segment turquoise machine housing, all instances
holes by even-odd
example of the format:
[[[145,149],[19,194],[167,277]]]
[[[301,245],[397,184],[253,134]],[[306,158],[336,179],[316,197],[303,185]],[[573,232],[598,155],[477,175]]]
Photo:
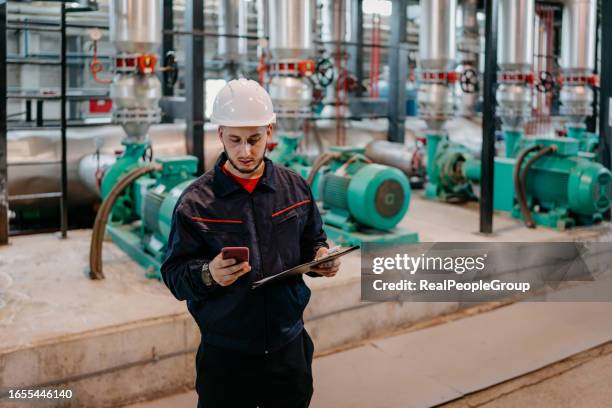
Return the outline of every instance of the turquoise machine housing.
[[[528,205],[537,224],[559,229],[565,229],[580,225],[592,225],[602,221],[604,212],[610,208],[612,195],[612,173],[602,165],[579,155],[580,149],[578,140],[569,138],[534,138],[526,146],[539,144],[544,147],[556,145],[556,152],[540,158],[529,171],[526,178],[526,192]],[[513,187],[513,176],[516,163],[516,158],[496,158],[494,166],[494,209],[511,213],[514,218],[522,218]],[[532,156],[526,156],[527,160]]]
[[[362,245],[366,243],[391,244],[402,244],[418,242],[418,234],[396,226],[408,211],[411,194],[409,179],[398,169],[383,165],[370,163],[363,155],[363,148],[336,147],[331,150],[342,154],[319,171],[313,185],[313,190],[318,192],[317,196],[321,203],[324,228],[329,238],[339,244],[354,245]]]
[[[160,267],[165,255],[170,231],[173,211],[179,197],[187,186],[195,180],[194,175],[197,170],[197,158],[190,156],[163,157],[155,160],[161,167],[161,171],[148,174],[139,178],[125,191],[121,201],[117,201],[113,210],[113,216],[116,207],[120,203],[121,217],[112,217],[106,228],[114,243],[146,269],[146,277],[161,279]],[[114,172],[110,172],[104,177],[113,177]],[[126,207],[127,202],[134,203]]]

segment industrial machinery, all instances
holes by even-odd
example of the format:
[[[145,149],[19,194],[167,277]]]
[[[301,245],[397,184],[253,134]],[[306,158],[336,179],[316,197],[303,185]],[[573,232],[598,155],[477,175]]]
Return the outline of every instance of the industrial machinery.
[[[578,140],[579,144],[579,151],[587,153],[594,153],[599,143],[599,136],[586,131],[585,119],[593,114],[593,105],[594,93],[592,87],[598,83],[598,77],[594,75],[595,63],[596,9],[597,5],[595,0],[569,0],[564,3],[562,26],[561,57],[560,61],[561,71],[560,113],[568,118],[565,124],[568,137]]]
[[[156,51],[161,43],[161,3],[144,0],[136,0],[130,3],[120,0],[110,1],[110,35],[117,52],[115,59],[115,74],[111,87],[111,97],[113,101],[113,121],[122,125],[127,137],[123,140],[124,152],[111,166],[99,168],[100,192],[103,201],[97,215],[92,234],[90,253],[90,278],[103,279],[101,255],[103,235],[107,231],[114,242],[134,259],[147,268],[149,277],[159,278],[159,269],[166,243],[172,211],[180,193],[192,180],[197,168],[197,159],[189,156],[183,156],[158,159],[153,164],[148,133],[149,126],[160,119],[159,101],[161,97],[161,85],[155,74],[157,61]]]
[[[496,210],[510,212],[513,217],[523,219],[528,227],[533,227],[537,224],[559,229],[565,229],[580,225],[591,225],[602,221],[604,213],[610,208],[612,197],[612,173],[600,164],[579,156],[579,141],[569,138],[535,138],[518,154],[517,158],[496,158],[494,166],[494,206]]]
[[[524,139],[519,145],[517,157],[496,157],[494,163],[494,191],[493,206],[495,210],[509,213],[513,217],[523,220],[528,227],[533,228],[537,225],[541,225],[562,230],[577,226],[597,224],[603,220],[603,214],[610,208],[612,201],[612,173],[602,165],[579,155],[579,141],[571,138],[543,138]],[[450,148],[441,148],[436,158],[436,167],[438,171],[439,183],[448,187],[462,185],[467,182],[477,182],[480,178],[480,161],[464,156],[461,150],[454,146]]]
[[[265,17],[269,23],[269,38],[268,51],[272,60],[268,62],[269,88],[277,116],[277,132],[278,142],[268,157],[275,162],[290,168],[304,177],[309,176],[315,197],[327,210],[324,216],[325,228],[331,238],[340,242],[383,242],[387,243],[416,242],[417,234],[393,229],[408,209],[410,186],[406,177],[401,171],[382,165],[372,164],[363,155],[363,149],[359,152],[352,149],[332,148],[332,155],[323,154],[323,158],[334,157],[333,161],[322,169],[320,160],[313,164],[297,150],[304,134],[304,121],[312,115],[313,83],[329,85],[331,81],[322,83],[321,78],[329,80],[324,71],[315,67],[313,41],[315,23],[314,16],[314,1],[310,0],[268,1]],[[332,3],[324,5],[331,16],[347,12],[342,7],[336,8]],[[320,77],[315,82],[312,77]],[[334,50],[332,44],[329,53]]]
[[[457,44],[459,66],[457,68],[461,75],[459,79],[459,90],[458,94],[460,102],[457,107],[459,116],[471,117],[475,115],[480,97],[479,60],[480,41],[478,20],[477,19],[478,0],[463,0],[460,5],[459,9],[461,18],[460,27]]]
[[[131,185],[128,193],[121,196],[123,200],[118,200],[113,210],[113,217],[107,228],[113,242],[147,270],[146,276],[150,278],[162,279],[159,270],[164,257],[171,225],[173,211],[179,197],[185,188],[195,179],[193,175],[197,172],[197,159],[191,155],[156,159],[155,171],[136,179]],[[124,206],[128,196],[131,203],[130,207]]]
[[[308,178],[320,201],[325,230],[329,238],[338,243],[350,245],[362,245],[366,243],[393,245],[418,242],[418,234],[396,226],[408,211],[411,191],[407,177],[399,169],[379,164],[374,164],[363,155],[364,150],[350,147],[333,147],[331,152],[321,157],[314,165]],[[316,174],[317,180],[313,182]]]
[[[445,122],[454,115],[455,104],[454,85],[458,78],[455,68],[455,24],[456,0],[421,0],[421,18],[419,42],[421,77],[418,94],[419,115],[427,124],[426,136],[427,152],[427,183],[424,196],[431,199],[439,199],[447,201],[463,201],[475,198],[470,182],[461,177],[455,177],[454,160],[471,160],[471,156],[467,149],[450,141],[444,127]],[[452,173],[445,174],[448,170]]]
[[[115,74],[111,86],[110,95],[113,102],[112,118],[114,123],[121,124],[127,136],[123,142],[125,149],[123,154],[112,167],[107,170],[101,183],[101,195],[103,199],[107,197],[113,187],[123,176],[141,165],[142,159],[149,148],[148,129],[151,124],[159,122],[161,117],[159,102],[161,98],[161,84],[155,73],[157,62],[156,52],[161,42],[161,33],[159,29],[161,22],[161,5],[154,2],[139,0],[129,4],[123,1],[114,0],[109,3],[110,25],[110,38],[116,50],[115,65]]]
[[[269,39],[267,50],[270,59],[267,63],[267,87],[273,102],[277,118],[276,132],[279,142],[269,156],[274,162],[291,168],[294,164],[307,165],[308,161],[296,151],[303,137],[304,120],[311,116],[313,94],[312,83],[307,79],[315,73],[315,51],[313,46],[315,29],[315,0],[273,0],[265,3],[260,19],[268,21]]]
[[[533,53],[535,0],[501,0],[498,18],[499,28],[498,51],[498,64],[499,68],[498,79],[499,86],[496,93],[497,107],[497,115],[501,118],[505,145],[505,157],[513,157],[516,153],[517,143],[523,138],[525,121],[531,116],[532,92],[534,77],[532,70],[533,64]]]

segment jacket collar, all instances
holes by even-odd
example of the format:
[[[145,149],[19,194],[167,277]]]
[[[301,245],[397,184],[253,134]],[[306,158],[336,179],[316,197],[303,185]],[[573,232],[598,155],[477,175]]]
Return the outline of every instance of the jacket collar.
[[[213,188],[216,196],[222,197],[232,193],[237,190],[242,188],[237,182],[223,172],[222,167],[227,159],[226,153],[222,152],[216,162],[214,167]],[[264,190],[275,191],[276,180],[275,173],[275,165],[271,160],[264,156],[265,169],[263,174],[256,186],[256,190],[261,188]]]

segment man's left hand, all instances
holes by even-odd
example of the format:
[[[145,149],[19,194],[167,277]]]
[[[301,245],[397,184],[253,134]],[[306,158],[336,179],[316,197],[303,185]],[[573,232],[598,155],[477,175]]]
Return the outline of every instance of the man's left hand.
[[[331,277],[335,276],[339,269],[340,265],[340,260],[341,259],[337,258],[332,261],[329,261],[311,268],[311,271],[327,277]],[[317,252],[315,256],[315,260],[324,257],[329,253],[329,249],[325,247],[322,247],[317,250]]]

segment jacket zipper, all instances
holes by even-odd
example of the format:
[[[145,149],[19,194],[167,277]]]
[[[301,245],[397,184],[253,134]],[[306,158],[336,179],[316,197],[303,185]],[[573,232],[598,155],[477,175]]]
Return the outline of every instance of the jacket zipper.
[[[263,262],[261,249],[260,242],[255,215],[255,208],[253,196],[254,195],[250,194],[251,208],[252,206],[253,221],[257,243],[258,250],[259,254],[259,260],[260,266],[259,277],[262,278],[263,276],[263,270],[262,266]],[[264,308],[264,353],[268,355],[267,345],[268,347],[267,338],[267,317],[266,292],[266,288],[262,288],[263,290],[262,294],[263,298]]]

